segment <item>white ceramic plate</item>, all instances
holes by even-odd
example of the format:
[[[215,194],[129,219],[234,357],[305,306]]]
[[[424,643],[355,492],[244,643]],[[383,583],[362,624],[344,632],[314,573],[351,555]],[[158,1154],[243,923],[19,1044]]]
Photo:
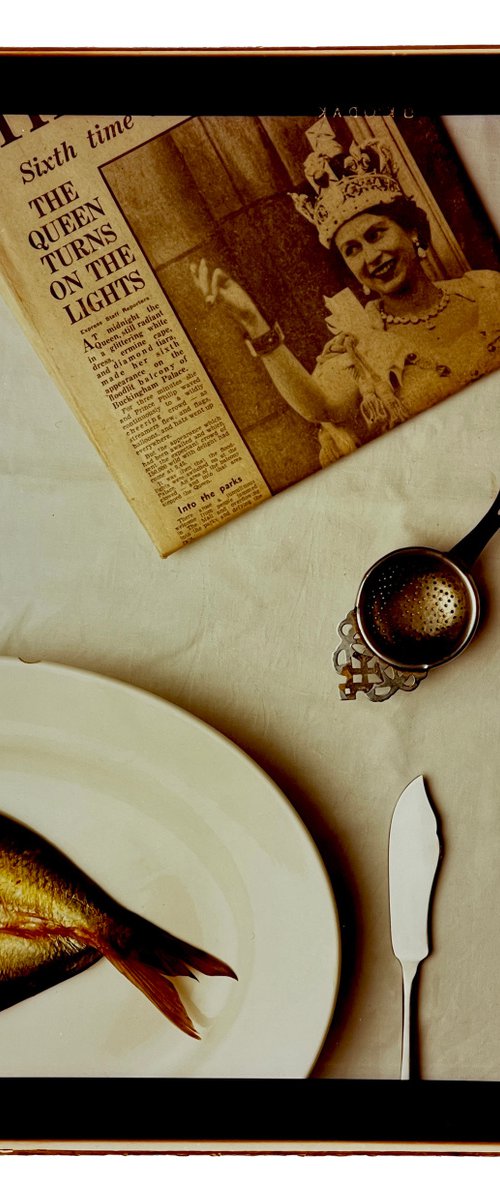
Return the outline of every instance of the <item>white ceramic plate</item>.
[[[311,1069],[327,1032],[337,993],[340,965],[339,925],[330,883],[317,849],[297,814],[271,780],[231,742],[182,710],[147,693],[95,675],[49,664],[25,664],[15,659],[0,659],[0,811],[25,823],[50,840],[120,902],[173,933],[225,959],[238,974],[238,982],[223,978],[176,982],[203,1040],[196,1042],[179,1031],[105,959],[78,975],[0,1013],[0,1075],[7,1076],[305,1077]]]

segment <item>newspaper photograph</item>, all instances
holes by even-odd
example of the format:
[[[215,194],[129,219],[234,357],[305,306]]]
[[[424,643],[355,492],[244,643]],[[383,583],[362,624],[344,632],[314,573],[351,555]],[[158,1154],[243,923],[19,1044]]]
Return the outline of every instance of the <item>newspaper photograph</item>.
[[[413,115],[360,117],[323,113],[309,116],[97,117],[0,116],[0,142],[4,155],[0,284],[26,331],[161,554],[166,555],[422,413],[500,365],[500,247],[489,223],[438,119]]]

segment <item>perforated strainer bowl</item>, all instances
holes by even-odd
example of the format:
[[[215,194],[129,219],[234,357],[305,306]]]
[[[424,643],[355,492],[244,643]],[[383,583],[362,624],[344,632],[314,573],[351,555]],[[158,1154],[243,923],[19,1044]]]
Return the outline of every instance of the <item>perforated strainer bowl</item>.
[[[421,546],[398,549],[378,560],[363,577],[356,600],[356,619],[361,636],[370,650],[381,660],[403,671],[424,671],[448,661],[463,651],[470,642],[477,629],[480,615],[480,601],[477,587],[468,570],[500,525],[500,492],[494,503],[476,527],[447,553]]]

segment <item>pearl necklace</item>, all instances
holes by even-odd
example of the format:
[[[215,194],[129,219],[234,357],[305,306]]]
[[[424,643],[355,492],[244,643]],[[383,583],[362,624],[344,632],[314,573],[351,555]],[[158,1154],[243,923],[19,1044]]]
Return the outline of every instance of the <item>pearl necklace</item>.
[[[393,324],[413,324],[426,323],[436,317],[447,307],[450,299],[450,293],[440,290],[440,297],[436,305],[431,309],[422,314],[408,314],[404,316],[393,315],[385,312],[382,305],[380,311],[384,325]]]

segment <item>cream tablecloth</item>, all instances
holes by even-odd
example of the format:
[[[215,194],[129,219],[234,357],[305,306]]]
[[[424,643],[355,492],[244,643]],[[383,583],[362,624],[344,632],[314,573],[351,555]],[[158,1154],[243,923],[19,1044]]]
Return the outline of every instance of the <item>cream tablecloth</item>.
[[[495,374],[332,467],[167,559],[162,561],[7,309],[1,306],[0,327],[3,433],[1,457],[2,523],[0,653],[29,660],[47,660],[112,676],[158,693],[211,723],[254,757],[285,791],[315,837],[332,877],[342,925],[343,969],[335,1020],[314,1074],[336,1078],[395,1079],[399,1070],[401,1002],[400,970],[390,948],[387,879],[387,847],[390,816],[400,791],[416,774],[424,773],[442,825],[445,851],[433,913],[433,953],[421,972],[421,1072],[426,1079],[500,1080],[500,739],[498,735],[500,656],[500,537],[489,544],[476,572],[490,599],[482,631],[468,653],[432,676],[415,692],[375,706],[364,699],[341,704],[331,663],[337,624],[352,605],[358,580],[371,561],[400,544],[424,543],[447,549],[480,518],[500,487],[500,377]],[[454,117],[446,122],[500,232],[500,117]]]

